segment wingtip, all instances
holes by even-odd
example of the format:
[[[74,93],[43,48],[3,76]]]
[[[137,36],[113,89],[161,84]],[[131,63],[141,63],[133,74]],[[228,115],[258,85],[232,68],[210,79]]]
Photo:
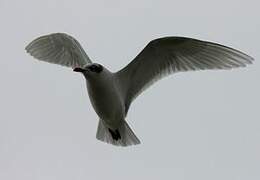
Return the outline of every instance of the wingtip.
[[[251,63],[255,61],[255,58],[254,58],[250,56]]]
[[[27,46],[26,45],[24,49],[28,54],[29,52],[29,44]]]
[[[254,64],[252,63],[256,60],[251,56],[247,55],[248,57],[247,61],[248,59],[247,63],[248,62],[247,64]]]
[[[34,39],[33,41],[32,41],[28,44],[24,47],[26,48],[24,48],[27,53],[30,53],[30,50],[33,45],[35,41]]]

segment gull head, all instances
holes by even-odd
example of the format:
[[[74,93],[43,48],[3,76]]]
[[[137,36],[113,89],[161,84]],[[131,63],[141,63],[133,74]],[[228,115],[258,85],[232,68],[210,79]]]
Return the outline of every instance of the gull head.
[[[102,78],[105,74],[108,74],[104,72],[106,72],[106,69],[101,65],[97,63],[90,63],[92,64],[88,64],[82,67],[77,67],[73,69],[74,72],[78,72],[82,73],[85,77],[85,78],[89,80],[94,79],[98,79]]]
[[[85,66],[81,68],[82,67],[77,67],[72,70],[75,72],[80,72],[84,74],[98,74],[102,72],[103,70],[103,66],[97,63],[93,63],[91,64],[85,65]]]

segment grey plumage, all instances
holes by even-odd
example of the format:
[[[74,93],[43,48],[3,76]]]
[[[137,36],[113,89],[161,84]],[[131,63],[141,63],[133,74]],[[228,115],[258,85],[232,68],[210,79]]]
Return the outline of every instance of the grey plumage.
[[[88,63],[92,63],[90,59],[85,52],[77,40],[70,36],[66,34],[62,33],[56,33],[54,34],[42,36],[36,39],[26,46],[26,51],[34,57],[39,60],[61,65],[74,68],[77,67],[82,67]]]
[[[153,40],[138,54],[136,58],[125,67],[117,73],[118,78],[125,89],[125,95],[126,109],[127,111],[132,101],[143,91],[158,80],[170,74],[179,72],[212,69],[228,69],[242,67],[252,63],[253,58],[239,51],[219,44],[183,37],[166,37]]]
[[[62,33],[56,33],[37,38],[26,47],[27,52],[37,59],[51,63],[58,64],[65,66],[71,67],[77,72],[81,72],[86,77],[88,90],[90,99],[93,106],[100,119],[97,132],[97,139],[118,146],[126,146],[140,143],[139,139],[135,135],[125,120],[128,111],[131,103],[139,94],[155,82],[169,74],[180,72],[188,71],[212,69],[230,69],[245,66],[252,63],[253,58],[242,52],[229,47],[214,43],[185,37],[166,37],[153,40],[137,55],[135,59],[122,69],[114,74],[101,65],[92,62],[76,39],[66,34]],[[119,135],[114,140],[114,132]]]

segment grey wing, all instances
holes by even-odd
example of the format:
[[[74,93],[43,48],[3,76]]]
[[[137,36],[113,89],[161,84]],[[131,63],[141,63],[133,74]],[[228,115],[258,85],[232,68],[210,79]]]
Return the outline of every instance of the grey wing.
[[[53,33],[55,34],[51,34],[43,36],[42,36],[34,40],[25,47],[26,51],[35,58],[39,60],[47,62],[61,65],[74,68],[77,67],[82,67],[87,64],[92,62],[91,61],[90,59],[87,55],[77,40],[70,36],[64,33]]]
[[[245,66],[252,63],[253,58],[240,51],[219,44],[183,37],[163,37],[165,38],[156,39],[150,42],[137,56],[134,60],[121,70],[116,73],[116,77],[118,78],[125,102],[126,110],[126,114],[132,101],[144,90],[156,81],[167,75],[177,72],[211,69],[228,69]]]

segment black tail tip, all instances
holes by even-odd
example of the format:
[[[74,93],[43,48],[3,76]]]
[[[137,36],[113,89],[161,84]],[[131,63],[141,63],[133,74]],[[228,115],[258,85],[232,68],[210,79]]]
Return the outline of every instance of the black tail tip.
[[[121,139],[121,136],[117,128],[115,131],[114,131],[110,129],[109,130],[109,131],[113,139],[116,140],[116,141]]]

